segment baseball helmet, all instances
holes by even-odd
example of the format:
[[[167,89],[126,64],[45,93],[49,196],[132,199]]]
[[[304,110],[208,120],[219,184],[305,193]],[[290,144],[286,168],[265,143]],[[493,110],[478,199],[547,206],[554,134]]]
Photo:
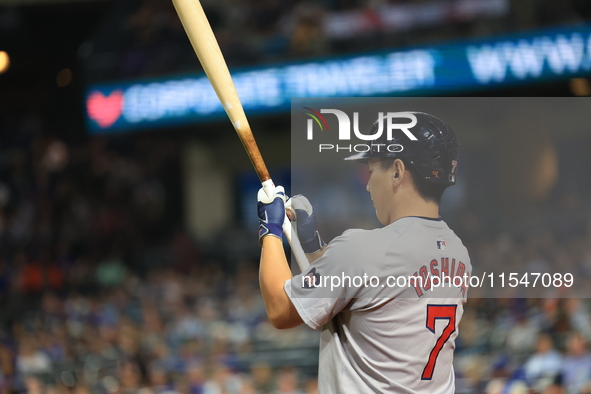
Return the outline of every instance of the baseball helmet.
[[[415,167],[419,174],[427,181],[450,186],[455,184],[460,144],[452,129],[435,116],[426,113],[409,111],[404,114],[413,114],[417,121],[415,126],[407,128],[417,140],[412,140],[400,130],[392,131],[392,139],[387,140],[386,125],[387,117],[380,118],[371,125],[368,135],[376,134],[380,125],[379,121],[383,122],[382,134],[370,143],[370,149],[366,152],[362,152],[345,158],[345,160],[366,161],[371,158],[386,157],[399,158]],[[398,144],[402,146],[402,150],[396,150],[392,152],[384,147],[391,144]]]

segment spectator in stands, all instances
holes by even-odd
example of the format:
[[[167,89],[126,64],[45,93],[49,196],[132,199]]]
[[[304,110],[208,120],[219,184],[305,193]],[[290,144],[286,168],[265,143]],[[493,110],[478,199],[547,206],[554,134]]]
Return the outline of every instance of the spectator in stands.
[[[537,342],[536,351],[527,361],[524,366],[526,379],[529,385],[538,389],[545,388],[540,386],[547,386],[554,381],[555,377],[561,372],[563,359],[561,354],[554,349],[554,345],[551,337],[547,334],[539,334]],[[547,382],[540,382],[543,378]]]
[[[283,368],[279,373],[277,379],[277,387],[273,394],[304,394],[304,392],[299,389],[298,375],[296,370],[293,368]]]
[[[305,390],[306,394],[318,394],[318,382],[317,378],[310,378],[306,381],[305,386]]]
[[[591,355],[587,350],[587,344],[585,339],[580,333],[576,332],[571,334],[567,343],[567,349],[568,353],[563,362],[562,372],[564,379],[564,383],[568,394],[578,394],[591,379]]]
[[[554,383],[550,385],[541,393],[544,394],[564,394],[565,392],[564,387],[559,384],[555,383]]]
[[[517,317],[515,325],[511,328],[507,334],[507,347],[519,361],[524,361],[527,356],[535,347],[535,340],[539,332],[539,328],[536,323],[525,315],[524,311],[517,312]]]
[[[41,375],[50,373],[52,365],[49,357],[43,352],[38,349],[36,339],[32,336],[27,335],[22,337],[20,341],[19,352],[16,361],[17,371],[24,376],[29,375]],[[30,384],[35,384],[35,381]]]
[[[270,392],[272,388],[272,371],[267,363],[255,363],[251,369],[251,374],[253,378],[253,382],[255,389],[259,392]]]
[[[187,369],[187,378],[189,386],[189,394],[200,394],[203,392],[204,378],[204,373],[202,365],[194,362],[189,365]]]
[[[240,394],[242,389],[243,383],[239,376],[235,374],[227,367],[223,365],[215,365],[211,377],[205,383],[203,389],[203,394],[220,394],[224,393],[231,394]]]
[[[31,375],[32,376],[27,376],[25,380],[25,387],[27,394],[43,394],[45,393],[44,386],[40,379],[38,377]]]

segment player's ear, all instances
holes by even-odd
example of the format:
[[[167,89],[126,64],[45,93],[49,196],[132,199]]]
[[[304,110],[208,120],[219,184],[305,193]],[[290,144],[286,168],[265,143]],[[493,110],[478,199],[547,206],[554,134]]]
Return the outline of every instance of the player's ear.
[[[392,167],[393,168],[392,175],[392,181],[393,181],[396,186],[400,183],[404,176],[405,170],[405,166],[402,160],[400,159],[396,159],[393,164]]]

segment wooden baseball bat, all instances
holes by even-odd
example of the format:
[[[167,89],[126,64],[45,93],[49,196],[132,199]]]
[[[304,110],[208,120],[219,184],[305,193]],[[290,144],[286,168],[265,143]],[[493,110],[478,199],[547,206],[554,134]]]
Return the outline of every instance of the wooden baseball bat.
[[[252,132],[222,53],[201,5],[198,0],[173,0],[174,6],[193,47],[206,74],[244,146],[261,182],[271,179]]]
[[[245,148],[265,191],[269,195],[273,191],[274,186],[254,137],[224,58],[199,0],[173,0],[174,6],[186,32],[204,70]],[[286,215],[283,228],[301,270],[307,269],[309,263],[294,232],[293,237],[291,224]]]

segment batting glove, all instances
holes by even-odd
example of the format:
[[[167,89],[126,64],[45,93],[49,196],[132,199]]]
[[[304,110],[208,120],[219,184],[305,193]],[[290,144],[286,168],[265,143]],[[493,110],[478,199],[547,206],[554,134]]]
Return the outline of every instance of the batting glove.
[[[285,202],[286,198],[284,188],[281,186],[276,186],[273,193],[270,198],[262,187],[257,194],[258,201],[259,233],[259,241],[262,245],[262,238],[269,235],[275,236],[282,240],[283,230],[282,226],[285,218]]]
[[[316,217],[312,206],[307,198],[302,195],[295,195],[288,202],[289,207],[296,214],[296,226],[299,240],[303,250],[308,254],[316,252],[322,249],[326,244],[321,237],[316,228]]]

